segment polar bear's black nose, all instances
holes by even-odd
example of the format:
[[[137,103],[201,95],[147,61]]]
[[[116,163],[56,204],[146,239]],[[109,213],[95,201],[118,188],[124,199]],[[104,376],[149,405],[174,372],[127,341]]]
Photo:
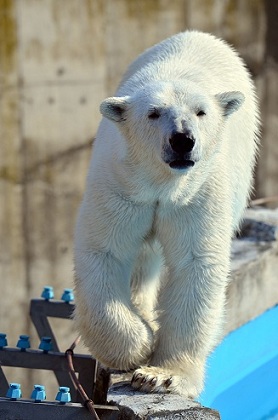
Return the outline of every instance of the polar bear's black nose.
[[[183,133],[178,132],[174,132],[169,140],[169,142],[173,151],[181,155],[191,152],[193,148],[195,143],[195,139],[190,131],[187,131]]]

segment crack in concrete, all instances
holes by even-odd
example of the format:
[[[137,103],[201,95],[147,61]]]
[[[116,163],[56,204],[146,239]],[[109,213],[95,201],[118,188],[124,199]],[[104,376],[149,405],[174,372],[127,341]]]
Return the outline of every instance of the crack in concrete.
[[[59,152],[56,152],[55,155],[52,155],[43,160],[39,161],[34,165],[28,168],[25,168],[22,181],[24,183],[31,182],[33,179],[33,174],[37,172],[41,167],[57,163],[59,161],[65,159],[74,154],[87,149],[91,149],[93,141],[93,139],[90,139],[83,143],[78,145]]]

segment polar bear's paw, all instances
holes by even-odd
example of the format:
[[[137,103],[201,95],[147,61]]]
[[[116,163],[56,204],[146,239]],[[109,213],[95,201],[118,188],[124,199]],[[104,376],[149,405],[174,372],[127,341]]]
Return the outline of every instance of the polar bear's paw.
[[[182,395],[188,398],[195,398],[200,392],[195,385],[191,383],[184,377],[172,374],[166,369],[165,370],[161,368],[157,367],[144,367],[136,370],[133,375],[131,382],[132,387],[139,390],[144,392],[163,393],[170,393],[170,392]]]
[[[168,375],[160,369],[155,367],[143,367],[145,368],[140,368],[135,371],[132,378],[131,383],[132,387],[141,391],[152,392],[167,393],[171,391],[170,387],[173,379],[171,375]]]

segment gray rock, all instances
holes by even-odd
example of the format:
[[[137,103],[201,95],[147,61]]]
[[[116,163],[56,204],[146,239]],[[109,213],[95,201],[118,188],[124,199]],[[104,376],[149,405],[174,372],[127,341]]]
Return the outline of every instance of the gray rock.
[[[224,335],[258,316],[268,309],[274,306],[278,303],[278,235],[278,210],[256,208],[256,209],[246,209],[246,218],[243,223],[241,233],[239,237],[233,241],[232,248],[232,257],[230,281],[227,290],[226,321]]]
[[[219,413],[217,411],[203,407],[197,402],[192,400],[188,400],[178,395],[172,394],[149,394],[136,391],[126,382],[122,382],[114,385],[110,388],[108,395],[108,400],[118,405],[120,409],[119,419],[140,420],[138,419],[151,420],[165,419],[170,420],[174,419],[203,420],[209,420],[220,419]]]

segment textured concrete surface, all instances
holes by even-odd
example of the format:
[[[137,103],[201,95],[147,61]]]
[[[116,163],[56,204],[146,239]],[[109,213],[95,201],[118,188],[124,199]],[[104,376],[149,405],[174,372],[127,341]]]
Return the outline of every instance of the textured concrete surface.
[[[128,419],[133,420],[138,419],[150,420],[161,419],[172,420],[170,419],[209,420],[220,419],[219,412],[203,407],[198,403],[191,400],[187,400],[180,396],[171,394],[150,394],[137,392],[125,382],[114,385],[110,390],[108,396],[108,401],[115,403],[120,407],[120,419]]]

